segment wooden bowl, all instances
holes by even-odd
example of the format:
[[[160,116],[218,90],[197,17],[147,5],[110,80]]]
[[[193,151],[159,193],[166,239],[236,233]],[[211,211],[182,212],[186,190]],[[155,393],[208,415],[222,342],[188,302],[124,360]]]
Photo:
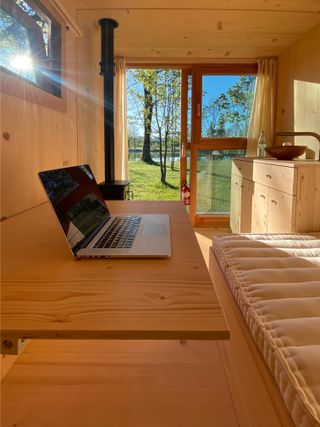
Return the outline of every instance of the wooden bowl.
[[[270,156],[274,157],[279,160],[291,160],[305,153],[307,149],[307,146],[291,145],[293,146],[276,146],[266,147],[265,150]]]

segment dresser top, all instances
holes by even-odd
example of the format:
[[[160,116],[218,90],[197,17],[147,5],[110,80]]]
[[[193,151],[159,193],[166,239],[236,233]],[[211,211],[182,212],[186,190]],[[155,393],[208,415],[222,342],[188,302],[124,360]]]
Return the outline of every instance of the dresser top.
[[[262,163],[263,164],[267,164],[280,166],[291,167],[305,167],[307,166],[320,167],[320,161],[314,160],[308,160],[304,159],[300,160],[278,160],[274,158],[265,158],[249,157],[246,157],[242,158],[235,158],[234,160],[238,161],[242,161],[251,162],[258,164]]]

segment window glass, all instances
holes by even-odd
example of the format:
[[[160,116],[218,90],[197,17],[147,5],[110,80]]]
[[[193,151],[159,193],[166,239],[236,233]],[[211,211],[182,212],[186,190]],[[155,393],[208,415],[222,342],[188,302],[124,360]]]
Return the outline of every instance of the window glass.
[[[231,171],[232,159],[235,157],[244,157],[245,153],[244,150],[222,150],[216,151],[203,150],[198,151],[197,166],[197,199],[196,206],[197,214],[229,214],[230,210],[230,197]]]
[[[61,66],[61,39],[60,41],[61,30],[60,26],[52,16],[42,5],[30,0],[2,0],[0,12],[0,64],[3,69],[23,78],[56,96],[61,96],[60,68]]]
[[[143,68],[127,69],[127,118],[129,165],[129,175],[134,198],[138,200],[179,200],[180,196],[180,138],[181,84],[181,69]]]
[[[202,75],[202,108],[201,135],[204,138],[221,137],[243,137],[247,135],[255,85],[256,76],[252,75]]]

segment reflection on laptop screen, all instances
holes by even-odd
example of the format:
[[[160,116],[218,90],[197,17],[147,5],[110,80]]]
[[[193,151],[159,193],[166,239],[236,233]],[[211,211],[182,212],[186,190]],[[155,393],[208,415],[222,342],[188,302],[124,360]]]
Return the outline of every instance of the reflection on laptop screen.
[[[65,234],[72,248],[73,248],[92,233],[95,229],[99,229],[106,221],[110,215],[103,198],[99,190],[91,170],[87,164],[78,166],[42,172],[38,174],[51,202]]]

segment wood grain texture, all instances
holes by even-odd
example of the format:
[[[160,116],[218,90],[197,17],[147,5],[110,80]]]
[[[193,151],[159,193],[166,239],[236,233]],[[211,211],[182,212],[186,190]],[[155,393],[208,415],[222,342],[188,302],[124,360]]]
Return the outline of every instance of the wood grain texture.
[[[209,270],[216,290],[223,305],[226,315],[227,320],[230,326],[231,336],[230,341],[218,344],[224,368],[228,379],[240,426],[279,427],[293,427],[294,425],[291,417],[286,408],[282,399],[281,394],[252,338],[241,312],[235,301],[224,276],[211,249],[209,255]]]
[[[302,230],[307,231],[320,230],[320,165],[316,168],[299,168],[298,173],[299,186],[297,190],[297,194],[295,210],[295,224],[296,230]]]
[[[146,9],[150,8],[159,9],[192,9],[227,10],[265,10],[281,12],[285,12],[289,11],[296,12],[315,13],[319,12],[319,5],[318,0],[307,0],[302,3],[301,0],[255,0],[254,3],[250,0],[217,0],[213,3],[212,0],[197,0],[197,3],[193,0],[108,0],[108,2],[105,0],[64,0],[67,6],[79,9],[86,9],[121,8]]]
[[[1,381],[5,376],[17,360],[18,356],[14,355],[2,354],[0,356],[0,365],[1,377]]]
[[[320,202],[319,184],[320,180],[320,162],[309,160],[280,161],[271,159],[260,159],[246,158],[233,161],[231,185],[231,211],[230,224],[233,232],[268,232],[272,233],[287,232],[308,232],[320,230],[320,218],[319,214]],[[249,167],[243,165],[251,165],[251,179],[244,179],[243,176],[248,176]]]
[[[100,74],[100,69],[99,64],[101,52],[101,46],[100,27],[97,22],[93,23],[93,29],[88,29],[82,26],[80,21],[83,32],[83,37],[77,40],[77,70],[82,70],[77,75],[77,116],[78,138],[78,155],[79,163],[89,163],[98,183],[104,181],[105,177],[103,160],[104,156],[103,98],[103,78]]]
[[[319,49],[320,41],[320,24],[302,37],[294,44],[283,52],[279,57],[278,63],[276,123],[276,129],[279,131],[285,130],[302,131],[306,130],[320,133],[320,53]],[[316,139],[312,137],[299,136],[295,138],[278,137],[274,145],[281,145],[284,141],[288,139],[296,144],[308,146],[310,151],[308,154],[309,158],[319,159],[319,145]]]
[[[267,233],[268,205],[268,188],[264,185],[255,182],[253,187],[252,204],[252,227],[251,231],[254,233]]]
[[[299,10],[281,9],[277,7],[256,8],[256,2],[239,5],[238,1],[222,2],[212,2],[203,7],[193,2],[192,6],[186,4],[178,6],[173,3],[171,7],[147,2],[140,6],[132,3],[122,7],[119,3],[107,3],[103,0],[98,2],[85,2],[77,5],[77,20],[83,31],[90,31],[92,36],[99,33],[99,29],[96,24],[99,18],[107,16],[119,22],[115,38],[115,55],[124,57],[129,61],[144,61],[151,58],[156,62],[170,60],[175,61],[184,60],[190,63],[207,62],[218,58],[228,61],[233,59],[250,58],[255,60],[259,57],[268,56],[277,56],[293,44],[306,33],[313,29],[320,21],[319,13],[300,6]],[[88,62],[87,69],[93,65]],[[225,3],[229,3],[228,7],[224,7]]]
[[[253,185],[252,181],[245,179],[241,179],[240,192],[240,232],[250,232],[252,224],[252,203]]]
[[[133,213],[169,213],[171,223],[172,257],[168,259],[104,259],[76,260],[70,255],[68,247],[52,213],[47,204],[5,221],[2,232],[3,254],[2,321],[2,339],[13,338],[153,339],[228,339],[229,332],[218,300],[216,296],[196,239],[182,202],[114,202],[108,204],[113,211]],[[24,250],[16,254],[22,238],[26,245]]]
[[[32,207],[44,201],[45,197],[37,176],[38,171],[77,163],[76,106],[76,99],[74,78],[75,74],[75,35],[66,32],[64,87],[66,111],[59,111],[53,108],[45,96],[46,105],[41,105],[39,94],[41,90],[34,90],[34,103],[27,99],[28,87],[33,86],[18,78],[20,85],[20,93],[18,97],[1,92],[1,217],[9,217]],[[1,71],[1,83],[5,86],[6,78],[6,73]],[[2,136],[4,131],[10,135],[9,140],[5,140]],[[17,78],[12,78],[16,82]]]
[[[296,231],[295,222],[295,213],[296,197],[274,189],[269,187],[268,192],[267,232],[272,233],[288,233]]]
[[[292,422],[281,402],[281,396],[273,384],[271,388],[265,384],[271,382],[266,371],[266,379],[257,367],[259,354],[253,353],[248,345],[247,337],[240,326],[241,316],[230,293],[218,276],[214,273],[214,280],[228,317],[228,321],[232,326],[230,343],[205,342],[129,341],[33,341],[6,376],[2,386],[2,426],[9,427],[16,423],[21,427],[86,427],[93,425],[97,427],[114,426],[151,427],[193,427],[232,426],[293,427]],[[207,229],[197,229],[197,235],[204,257],[208,263],[210,241],[217,230]],[[264,371],[265,366],[260,358]]]
[[[32,341],[3,381],[2,388],[2,427],[11,427],[15,424],[20,427],[127,427],[199,427],[237,427],[238,423],[217,347],[216,342],[138,341],[45,341]]]

